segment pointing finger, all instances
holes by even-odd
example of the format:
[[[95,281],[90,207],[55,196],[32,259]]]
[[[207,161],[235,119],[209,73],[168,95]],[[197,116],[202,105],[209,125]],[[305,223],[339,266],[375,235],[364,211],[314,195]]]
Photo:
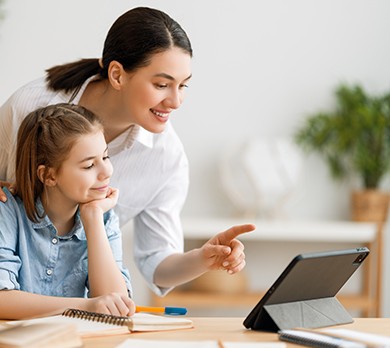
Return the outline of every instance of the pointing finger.
[[[221,238],[222,236],[227,240],[232,240],[236,238],[238,236],[245,233],[251,232],[251,231],[255,230],[256,226],[252,224],[245,224],[241,225],[238,225],[234,226],[229,229],[225,231],[220,234]]]

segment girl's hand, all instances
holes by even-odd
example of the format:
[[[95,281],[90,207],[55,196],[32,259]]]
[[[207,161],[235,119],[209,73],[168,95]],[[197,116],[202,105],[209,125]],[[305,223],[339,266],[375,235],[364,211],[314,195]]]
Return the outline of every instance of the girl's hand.
[[[236,237],[241,234],[253,231],[256,227],[252,224],[246,224],[244,225],[234,226],[227,230],[218,234],[207,242],[201,247],[202,255],[208,270],[222,269],[227,270],[228,273],[233,274],[242,270],[245,266],[245,259],[244,246]]]
[[[89,311],[94,312],[113,315],[120,316],[132,316],[135,312],[135,304],[133,300],[127,296],[123,294],[117,293],[112,293],[110,294],[101,296],[87,299],[87,303],[86,307],[81,309]]]
[[[94,200],[89,202],[80,204],[80,214],[82,214],[90,210],[90,209],[94,210],[98,208],[104,213],[113,208],[116,204],[118,200],[119,194],[119,190],[115,188],[110,187],[105,198],[101,199]]]
[[[14,194],[14,183],[2,181],[0,181],[0,201],[5,202],[7,201],[7,198],[3,190],[2,191],[2,187],[7,187],[12,194]]]

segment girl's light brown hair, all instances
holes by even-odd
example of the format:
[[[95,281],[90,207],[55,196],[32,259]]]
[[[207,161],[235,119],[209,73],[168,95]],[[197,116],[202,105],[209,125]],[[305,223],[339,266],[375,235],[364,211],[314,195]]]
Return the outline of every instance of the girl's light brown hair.
[[[103,128],[97,117],[90,111],[80,106],[72,104],[62,103],[41,108],[29,114],[22,122],[18,132],[17,141],[16,166],[16,193],[23,201],[27,216],[31,221],[38,222],[43,216],[40,215],[36,205],[36,199],[42,195],[44,185],[38,177],[37,172],[38,166],[44,165],[46,169],[51,168],[57,171],[61,166],[62,162],[66,159],[75,143],[81,136],[95,133]]]

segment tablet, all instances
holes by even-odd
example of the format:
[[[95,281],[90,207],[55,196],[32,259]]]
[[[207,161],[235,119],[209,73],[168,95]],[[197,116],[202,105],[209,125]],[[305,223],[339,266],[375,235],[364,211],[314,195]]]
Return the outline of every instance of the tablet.
[[[360,266],[369,254],[369,249],[365,247],[360,248],[321,252],[307,253],[298,255],[294,258],[245,319],[243,323],[246,328],[250,329],[276,332],[280,329],[287,329],[299,326],[313,328],[352,322],[352,319],[335,297],[338,292]]]

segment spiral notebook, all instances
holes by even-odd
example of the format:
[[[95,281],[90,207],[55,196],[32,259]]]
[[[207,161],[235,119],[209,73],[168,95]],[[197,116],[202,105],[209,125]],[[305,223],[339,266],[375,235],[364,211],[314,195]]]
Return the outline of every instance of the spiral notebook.
[[[11,325],[21,323],[53,323],[74,324],[81,337],[101,336],[110,335],[115,335],[129,333],[135,331],[160,331],[186,329],[193,327],[193,322],[188,318],[148,314],[149,313],[136,313],[130,317],[123,317],[104,314],[73,309],[68,309],[60,315],[32,319],[20,321],[7,322]]]

